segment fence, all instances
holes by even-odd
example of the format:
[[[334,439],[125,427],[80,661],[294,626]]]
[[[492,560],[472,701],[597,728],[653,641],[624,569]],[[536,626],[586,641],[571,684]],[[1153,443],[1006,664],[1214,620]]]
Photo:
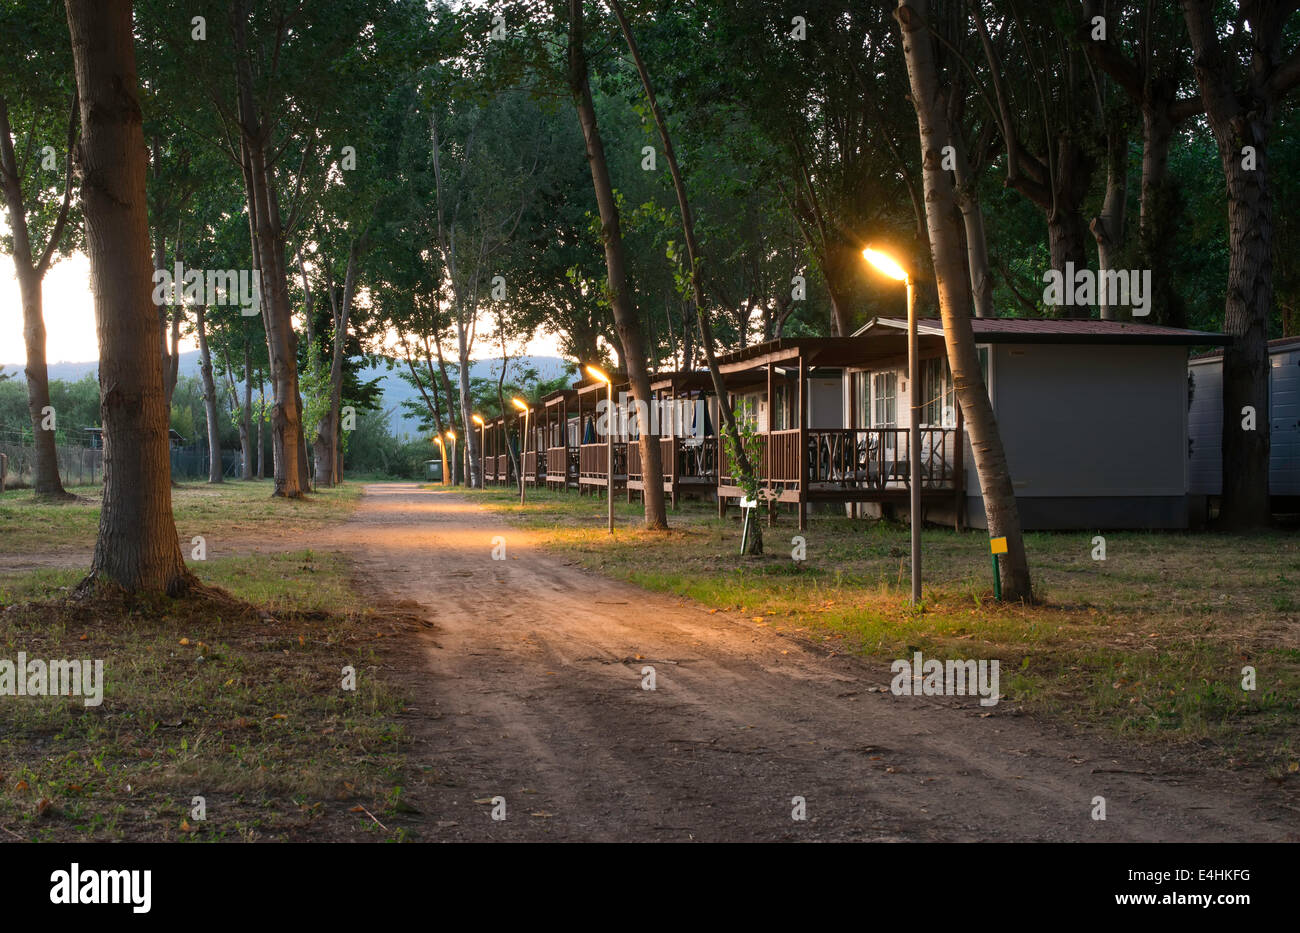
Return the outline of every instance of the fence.
[[[209,474],[209,457],[207,445],[196,444],[183,448],[172,448],[171,453],[172,475],[174,479],[207,479]],[[239,451],[223,451],[221,453],[223,475],[227,477],[238,477],[241,473],[242,456]]]
[[[103,449],[68,445],[56,445],[59,472],[64,487],[100,484],[103,480]],[[0,440],[0,452],[8,457],[8,470],[5,482],[5,489],[24,488],[32,486],[35,463],[35,447]],[[189,447],[171,450],[171,471],[174,479],[207,479],[209,467],[208,449],[203,445],[193,445]],[[224,477],[236,477],[240,475],[242,458],[239,451],[222,451],[221,457]]]
[[[103,450],[80,446],[56,445],[59,473],[64,486],[95,484],[103,480]],[[35,465],[35,447],[0,440],[0,452],[8,456],[8,471],[4,488],[31,487]]]

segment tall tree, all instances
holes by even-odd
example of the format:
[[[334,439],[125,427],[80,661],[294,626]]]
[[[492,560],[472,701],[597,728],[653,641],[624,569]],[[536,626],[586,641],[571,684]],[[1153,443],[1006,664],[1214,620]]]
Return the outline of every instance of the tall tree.
[[[635,399],[648,403],[651,398],[649,372],[640,320],[627,284],[626,265],[619,212],[591,93],[585,43],[583,0],[568,0],[568,82],[586,143],[587,157],[599,210],[608,276],[609,299],[623,351],[623,360]],[[647,529],[667,528],[666,504],[661,483],[647,483],[644,492],[644,519]],[[641,426],[639,443],[644,472],[650,476],[662,475],[662,457],[658,434]],[[608,494],[613,495],[611,475]]]
[[[1002,556],[1005,599],[1032,602],[1033,594],[1014,490],[999,431],[981,371],[972,327],[968,313],[968,281],[953,183],[943,165],[943,148],[956,140],[947,121],[947,103],[932,45],[934,40],[926,22],[927,0],[900,0],[895,15],[902,30],[903,48],[918,126],[928,229],[948,360],[958,401],[963,411],[972,446],[990,535],[1007,537],[1008,552]]]
[[[72,152],[77,136],[79,112],[61,25],[27,3],[7,4],[0,12],[0,31],[7,37],[0,58],[0,178],[11,231],[6,246],[13,258],[23,312],[28,406],[34,440],[33,488],[37,497],[55,501],[75,499],[64,490],[58,470],[56,432],[58,413],[50,407],[42,283],[56,255],[67,246],[67,223],[72,206]],[[20,152],[15,146],[15,128],[23,132]]]
[[[97,580],[110,581],[130,593],[149,592],[179,595],[193,582],[184,565],[172,512],[168,421],[152,300],[152,270],[146,190],[146,156],[134,53],[131,0],[65,0],[84,132],[79,148],[82,201],[100,348],[101,411],[105,445],[103,505],[92,565],[83,588]]]
[[[1283,45],[1287,24],[1300,4],[1292,0],[1241,0],[1240,17],[1246,28],[1233,30],[1231,47],[1224,41],[1212,0],[1183,0],[1183,9],[1194,54],[1194,68],[1208,120],[1216,141],[1227,189],[1230,254],[1224,329],[1234,340],[1225,348],[1223,371],[1222,507],[1219,519],[1226,528],[1237,529],[1265,526],[1270,521],[1269,478],[1270,445],[1268,325],[1273,308],[1273,202],[1269,178],[1269,140],[1279,101],[1300,83],[1300,47],[1284,54]]]
[[[1176,6],[1156,3],[1107,3],[1102,0],[1083,0],[1080,32],[1091,60],[1108,75],[1141,113],[1142,157],[1139,196],[1138,265],[1152,271],[1151,321],[1170,326],[1187,326],[1185,308],[1174,267],[1177,228],[1181,212],[1178,184],[1169,174],[1169,152],[1176,132],[1205,110],[1199,94],[1187,86],[1193,81],[1190,52]],[[1109,240],[1107,211],[1104,207],[1099,224]],[[1122,201],[1112,204],[1109,216],[1122,216]],[[1127,139],[1122,157],[1127,161]],[[1112,163],[1108,174],[1117,174]],[[1119,158],[1112,147],[1110,157]]]

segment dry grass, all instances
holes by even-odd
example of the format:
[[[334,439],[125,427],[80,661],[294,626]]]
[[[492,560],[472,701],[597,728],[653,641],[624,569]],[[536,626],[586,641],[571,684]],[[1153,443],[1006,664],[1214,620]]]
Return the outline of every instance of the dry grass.
[[[109,595],[71,604],[60,598],[80,574],[61,571],[27,575],[0,590],[0,657],[103,659],[105,685],[102,705],[89,708],[78,698],[0,696],[0,828],[6,836],[35,840],[340,840],[403,837],[386,815],[399,808],[407,767],[400,691],[386,677],[382,638],[403,632],[408,623],[365,606],[350,586],[343,558],[308,551],[247,560],[210,561],[195,568],[204,581],[225,587],[241,600],[255,600],[259,608],[188,601],[127,602]],[[192,797],[205,797],[207,821],[194,819]],[[342,689],[343,667],[356,671],[356,691]],[[381,831],[371,812],[391,828]]]

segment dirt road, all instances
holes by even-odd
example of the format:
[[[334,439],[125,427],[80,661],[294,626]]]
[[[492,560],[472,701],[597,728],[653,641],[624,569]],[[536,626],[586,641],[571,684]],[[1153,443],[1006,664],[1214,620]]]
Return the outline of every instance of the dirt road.
[[[1300,818],[1257,778],[1179,770],[1182,762],[1124,752],[1014,712],[1006,702],[990,711],[971,698],[897,697],[888,692],[888,665],[864,663],[692,603],[599,578],[534,545],[527,534],[454,494],[403,485],[370,485],[355,516],[339,529],[339,544],[354,555],[362,584],[389,600],[418,602],[436,626],[418,640],[407,676],[415,700],[408,719],[427,780],[407,789],[407,799],[422,812],[411,821],[424,840],[702,840],[1279,840],[1300,838]],[[1106,820],[1093,820],[1094,797],[1105,797]],[[506,560],[492,560],[493,538],[504,538]],[[505,820],[492,820],[493,798],[505,798]],[[806,820],[793,820],[794,797],[805,799]],[[654,667],[656,690],[643,689],[645,667]]]

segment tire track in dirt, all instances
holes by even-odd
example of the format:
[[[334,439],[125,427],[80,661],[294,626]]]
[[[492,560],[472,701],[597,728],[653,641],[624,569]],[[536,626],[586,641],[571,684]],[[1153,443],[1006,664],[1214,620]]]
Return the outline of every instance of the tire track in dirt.
[[[1178,757],[1120,749],[1001,707],[990,712],[971,699],[899,698],[887,692],[887,666],[827,654],[824,649],[695,605],[587,573],[534,545],[528,534],[453,493],[397,484],[369,485],[355,515],[324,538],[352,556],[360,583],[381,599],[419,602],[436,628],[413,636],[406,682],[418,714],[411,718],[415,758],[429,778],[406,790],[421,838],[439,840],[848,840],[1238,841],[1300,839],[1300,819],[1263,783],[1235,773],[1186,771]],[[484,799],[506,797],[507,820],[493,822]],[[490,560],[493,536],[506,538],[508,561]],[[791,820],[792,796],[806,797],[808,820]],[[1090,819],[1094,795],[1107,798],[1107,821]],[[644,665],[656,667],[657,691],[640,689]]]

